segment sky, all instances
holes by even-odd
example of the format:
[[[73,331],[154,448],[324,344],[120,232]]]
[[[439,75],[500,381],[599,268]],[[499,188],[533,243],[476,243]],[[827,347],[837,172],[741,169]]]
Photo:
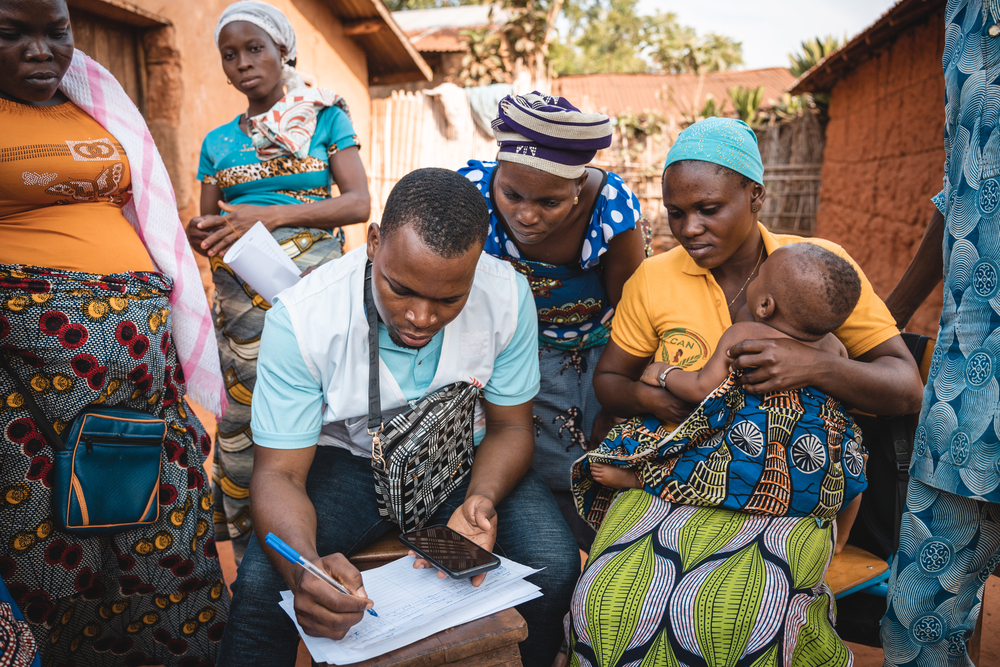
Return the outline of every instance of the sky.
[[[694,27],[699,34],[715,32],[742,42],[745,67],[751,69],[790,65],[786,54],[800,50],[800,42],[814,37],[831,34],[850,39],[873,23],[894,4],[896,0],[640,0],[638,9],[641,14],[651,14],[658,11],[675,13],[681,24]]]

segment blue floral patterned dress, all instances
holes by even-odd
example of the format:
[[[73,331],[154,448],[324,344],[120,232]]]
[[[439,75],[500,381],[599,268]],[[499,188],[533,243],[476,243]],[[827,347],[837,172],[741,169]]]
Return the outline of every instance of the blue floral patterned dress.
[[[985,582],[1000,562],[1000,367],[1000,101],[1000,0],[949,0],[945,12],[943,65],[945,110],[943,190],[933,200],[945,219],[943,251],[944,283],[941,320],[915,438],[906,508],[901,522],[899,550],[893,563],[886,615],[881,623],[886,665],[929,665],[970,666],[965,643],[972,635],[982,604]]]
[[[524,259],[500,223],[493,205],[493,179],[497,163],[472,160],[460,171],[484,194],[490,214],[490,231],[484,252],[508,261],[529,280],[538,313],[541,376],[541,388],[534,401],[536,444],[533,466],[553,491],[568,493],[572,463],[585,451],[594,419],[600,408],[592,388],[593,372],[608,339],[613,311],[603,281],[599,258],[608,250],[610,240],[619,234],[637,227],[645,228],[638,199],[617,174],[604,172],[599,194],[593,208],[586,236],[581,246],[579,263],[555,265]]]

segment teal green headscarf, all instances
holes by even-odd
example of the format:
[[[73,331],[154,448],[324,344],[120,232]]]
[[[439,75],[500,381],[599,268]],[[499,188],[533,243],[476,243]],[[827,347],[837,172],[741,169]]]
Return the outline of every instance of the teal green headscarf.
[[[755,133],[744,121],[730,118],[712,117],[697,122],[682,131],[668,153],[664,169],[676,162],[686,160],[695,160],[708,162],[727,167],[751,179],[759,184],[763,184],[763,167]]]

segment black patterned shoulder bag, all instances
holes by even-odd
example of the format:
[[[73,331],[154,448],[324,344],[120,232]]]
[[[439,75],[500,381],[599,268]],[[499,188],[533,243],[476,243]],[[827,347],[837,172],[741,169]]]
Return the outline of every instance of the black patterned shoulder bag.
[[[372,467],[380,515],[395,522],[403,532],[419,529],[462,482],[471,470],[474,457],[473,433],[475,407],[479,392],[478,387],[466,382],[452,383],[419,400],[414,406],[391,419],[387,424],[383,424],[380,400],[377,312],[372,295],[371,281],[372,265],[368,262],[365,269],[364,302],[369,326],[369,386],[368,433],[372,438]]]

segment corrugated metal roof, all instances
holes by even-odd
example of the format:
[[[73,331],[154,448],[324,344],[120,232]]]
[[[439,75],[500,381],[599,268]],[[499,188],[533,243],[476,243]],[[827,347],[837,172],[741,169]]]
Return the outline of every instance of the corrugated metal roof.
[[[755,88],[763,84],[765,102],[778,98],[795,80],[787,68],[768,68],[753,70],[727,71],[710,73],[701,78],[693,74],[671,75],[645,74],[601,74],[565,76],[552,81],[553,92],[564,97],[584,111],[601,111],[613,116],[626,111],[638,112],[654,111],[681,121],[683,114],[702,109],[708,95],[712,95],[726,113],[733,113],[733,107],[728,97],[728,90],[734,87]]]
[[[485,26],[470,26],[466,28],[434,28],[427,30],[410,31],[406,33],[414,47],[420,52],[424,53],[431,52],[463,52],[468,50],[467,44],[460,34],[460,30],[483,27]]]
[[[412,45],[381,0],[324,0],[343,24],[344,32],[357,42],[368,56],[369,84],[383,84],[425,80],[430,81],[433,75],[431,69]]]
[[[926,19],[929,15],[944,8],[947,0],[897,0],[899,1],[874,23],[856,36],[840,49],[830,54],[805,73],[789,89],[794,95],[806,92],[822,93],[829,92],[842,76],[870,58],[904,31]]]
[[[482,28],[492,25],[501,25],[508,20],[510,14],[497,5],[490,14],[491,6],[487,4],[417,10],[393,11],[392,16],[410,39],[414,47],[421,52],[462,52],[467,50],[467,45],[458,32],[464,29]]]
[[[491,5],[468,5],[456,7],[446,7],[430,9],[408,10],[392,12],[392,16],[402,30],[408,33],[436,28],[464,28],[488,25],[491,23],[490,16]],[[505,23],[508,18],[508,13],[499,7],[494,7],[493,12],[492,23],[497,24]]]

